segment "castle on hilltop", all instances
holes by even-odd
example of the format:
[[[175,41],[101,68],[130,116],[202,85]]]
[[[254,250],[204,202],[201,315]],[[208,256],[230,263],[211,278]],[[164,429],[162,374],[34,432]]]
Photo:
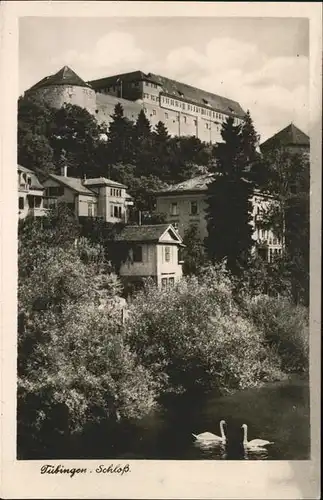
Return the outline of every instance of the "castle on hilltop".
[[[139,112],[143,109],[153,128],[160,121],[164,123],[171,136],[197,136],[202,142],[215,143],[223,141],[220,133],[223,121],[230,115],[237,124],[243,123],[245,113],[238,102],[217,95],[165,77],[150,73],[146,74],[141,71],[136,71],[112,76],[87,82],[83,81],[69,66],[65,66],[53,75],[44,78],[26,91],[26,94],[42,96],[52,107],[60,108],[66,103],[77,105],[86,109],[94,116],[100,124],[106,123],[107,127],[112,120],[111,116],[117,103],[121,104],[124,110],[124,116],[133,122],[137,119]]]

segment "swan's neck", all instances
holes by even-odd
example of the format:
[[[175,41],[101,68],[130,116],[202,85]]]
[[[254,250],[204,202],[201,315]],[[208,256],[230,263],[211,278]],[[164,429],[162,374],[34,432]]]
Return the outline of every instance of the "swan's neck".
[[[226,438],[224,430],[224,425],[222,421],[220,424],[220,428],[221,438],[224,440],[226,440]]]
[[[246,425],[244,428],[244,433],[243,444],[247,444],[248,443],[247,434],[248,430]]]

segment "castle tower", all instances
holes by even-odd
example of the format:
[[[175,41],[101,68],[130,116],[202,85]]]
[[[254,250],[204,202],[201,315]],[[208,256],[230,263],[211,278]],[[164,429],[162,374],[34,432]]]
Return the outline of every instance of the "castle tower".
[[[88,110],[91,114],[95,114],[96,106],[96,94],[92,87],[78,76],[72,69],[65,65],[63,68],[53,75],[45,77],[29,89],[25,94],[34,94],[44,99],[47,103],[53,107],[58,108],[62,107],[65,103],[70,104],[77,105]]]

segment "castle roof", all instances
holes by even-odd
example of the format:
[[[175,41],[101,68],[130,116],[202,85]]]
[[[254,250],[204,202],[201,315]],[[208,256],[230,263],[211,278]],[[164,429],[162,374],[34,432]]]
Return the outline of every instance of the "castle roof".
[[[309,147],[310,143],[309,137],[305,133],[299,129],[292,123],[265,141],[261,146],[261,148],[266,149],[277,146],[298,146]]]
[[[80,78],[72,69],[67,66],[65,66],[56,73],[52,75],[47,76],[34,85],[28,90],[35,90],[41,88],[50,86],[63,85],[78,86],[87,87],[91,88],[90,85]]]
[[[154,225],[130,225],[123,228],[120,233],[115,236],[115,241],[138,242],[152,242],[158,243],[166,232],[169,232],[172,237],[172,241],[167,241],[168,244],[175,243],[182,245],[182,240],[180,236],[171,224],[158,224]]]
[[[98,92],[104,88],[117,84],[119,82],[125,82],[148,81],[159,86],[164,93],[180,100],[188,101],[196,105],[233,115],[243,118],[246,114],[238,102],[232,100],[203,90],[196,87],[173,80],[166,77],[151,73],[146,74],[141,71],[135,71],[133,72],[120,74],[87,82]]]

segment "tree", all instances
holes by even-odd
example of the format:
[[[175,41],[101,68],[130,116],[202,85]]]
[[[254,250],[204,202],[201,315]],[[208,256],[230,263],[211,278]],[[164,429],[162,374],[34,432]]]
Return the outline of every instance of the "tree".
[[[147,176],[151,175],[152,171],[151,160],[152,162],[152,137],[151,126],[149,120],[147,119],[143,110],[141,110],[139,114],[136,122],[133,129],[134,162],[136,167],[136,176]]]
[[[100,135],[102,131],[94,117],[85,109],[75,105],[66,104],[55,112],[52,124],[51,136],[49,139],[54,152],[55,161],[57,165],[64,150],[66,153],[66,160],[70,176],[82,177],[85,175],[97,176],[97,151],[100,140]]]
[[[277,201],[263,216],[262,225],[265,229],[269,227],[273,227],[276,235],[283,239],[285,247],[286,266],[291,275],[292,289],[294,300],[308,304],[309,296],[309,183],[309,161],[305,155],[295,155],[281,149],[275,149],[264,154],[262,166],[263,176],[261,187],[273,194]]]
[[[244,161],[244,167],[245,173],[248,178],[249,179],[256,184],[259,177],[261,175],[259,171],[261,168],[261,160],[260,153],[258,152],[260,136],[256,132],[249,110],[248,110],[245,116],[241,129],[242,153]]]
[[[155,384],[148,370],[142,367],[131,350],[123,332],[123,325],[116,294],[121,290],[116,276],[107,272],[103,262],[97,259],[84,259],[84,248],[88,256],[91,244],[83,241],[81,246],[76,246],[63,238],[54,239],[53,235],[62,233],[56,225],[56,230],[49,227],[42,231],[29,220],[20,226],[19,239],[18,329],[18,451],[21,458],[42,458],[44,453],[50,457],[62,456],[62,452],[71,453],[69,435],[82,432],[87,428],[103,422],[105,429],[115,421],[117,415],[124,419],[141,417],[155,405]]]
[[[18,163],[30,169],[39,169],[46,173],[54,171],[54,152],[48,139],[53,118],[54,110],[47,105],[42,99],[27,95],[19,98],[18,103]]]
[[[185,232],[183,240],[185,247],[183,250],[183,258],[184,262],[183,267],[183,275],[197,275],[206,261],[205,249],[201,240],[199,236],[199,231],[197,225],[191,224]]]
[[[115,107],[112,117],[112,121],[109,126],[107,146],[107,156],[109,164],[126,163],[130,163],[134,160],[133,147],[133,124],[125,117],[122,105],[119,102]]]
[[[234,274],[238,274],[240,268],[245,266],[253,244],[252,237],[253,230],[251,224],[252,202],[251,204],[252,185],[245,177],[245,159],[243,149],[244,144],[241,139],[241,127],[234,125],[233,119],[229,118],[223,125],[221,133],[224,142],[217,145],[215,152],[215,157],[219,174],[215,176],[214,181],[208,185],[208,197],[207,220],[208,235],[205,241],[208,255],[213,262],[226,259],[229,270]]]

